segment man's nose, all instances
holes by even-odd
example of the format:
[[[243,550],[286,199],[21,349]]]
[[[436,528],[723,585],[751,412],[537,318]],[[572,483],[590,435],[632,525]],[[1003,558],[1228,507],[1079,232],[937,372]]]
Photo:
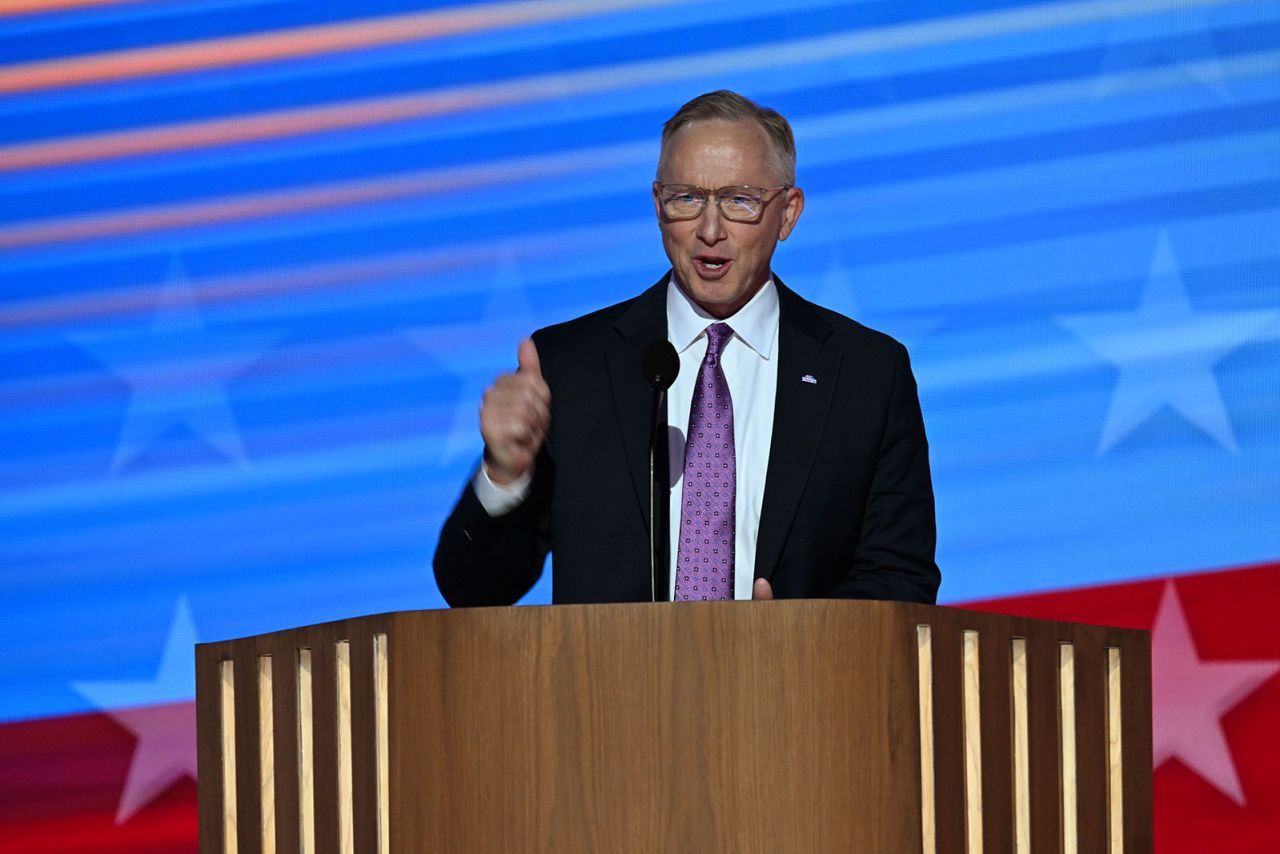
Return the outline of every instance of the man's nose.
[[[725,237],[723,216],[715,199],[710,198],[699,216],[696,233],[699,239],[706,244],[714,244]]]

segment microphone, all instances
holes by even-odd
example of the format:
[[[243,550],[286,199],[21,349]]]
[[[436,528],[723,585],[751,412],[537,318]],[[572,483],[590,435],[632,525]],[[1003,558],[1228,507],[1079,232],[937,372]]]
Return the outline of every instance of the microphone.
[[[649,448],[649,494],[651,601],[657,601],[657,570],[660,560],[660,546],[662,542],[658,528],[656,464],[657,452],[660,437],[665,439],[665,393],[677,377],[679,370],[679,356],[670,342],[664,338],[653,341],[644,349],[641,359],[641,371],[646,381],[655,391],[654,407]]]
[[[671,386],[679,372],[679,357],[673,345],[664,338],[650,343],[643,352],[641,359],[641,370],[646,380],[655,391],[663,392]]]

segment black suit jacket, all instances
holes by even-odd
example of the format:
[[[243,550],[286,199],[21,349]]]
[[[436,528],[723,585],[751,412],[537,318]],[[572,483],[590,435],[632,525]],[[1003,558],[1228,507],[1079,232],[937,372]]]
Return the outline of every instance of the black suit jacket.
[[[771,581],[775,597],[844,597],[934,602],[940,578],[934,561],[935,517],[926,438],[914,380],[905,347],[889,337],[807,301],[777,281],[780,315],[776,408],[753,574]],[[650,601],[648,447],[654,395],[638,368],[644,347],[666,336],[666,277],[637,298],[534,333],[543,373],[551,391],[551,429],[536,463],[530,495],[522,505],[502,516],[488,517],[469,483],[442,530],[433,564],[439,589],[451,606],[510,604],[527,592],[541,574],[548,551],[553,555],[553,602],[560,603]],[[656,582],[658,598],[667,598],[666,567]],[[665,519],[666,499],[657,501]],[[744,561],[736,571],[751,571]]]

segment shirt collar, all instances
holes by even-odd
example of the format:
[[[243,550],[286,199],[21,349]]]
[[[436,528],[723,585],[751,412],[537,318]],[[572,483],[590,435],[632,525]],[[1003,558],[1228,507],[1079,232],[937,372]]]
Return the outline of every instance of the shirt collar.
[[[761,289],[736,313],[722,321],[731,325],[735,336],[766,360],[770,360],[779,324],[779,301],[774,281],[771,276]],[[688,297],[678,286],[673,272],[668,278],[666,306],[668,337],[677,351],[683,352],[704,334],[706,327],[721,320],[710,315]]]

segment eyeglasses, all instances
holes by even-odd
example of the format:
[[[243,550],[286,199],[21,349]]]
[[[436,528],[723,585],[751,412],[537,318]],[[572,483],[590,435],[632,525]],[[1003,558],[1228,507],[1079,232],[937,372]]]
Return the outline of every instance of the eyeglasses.
[[[726,186],[712,190],[692,185],[654,183],[654,189],[664,216],[670,220],[688,220],[700,217],[710,197],[714,196],[719,211],[726,219],[737,222],[758,222],[771,198],[766,198],[768,194],[778,190],[790,189],[790,185],[766,188],[747,186]]]

